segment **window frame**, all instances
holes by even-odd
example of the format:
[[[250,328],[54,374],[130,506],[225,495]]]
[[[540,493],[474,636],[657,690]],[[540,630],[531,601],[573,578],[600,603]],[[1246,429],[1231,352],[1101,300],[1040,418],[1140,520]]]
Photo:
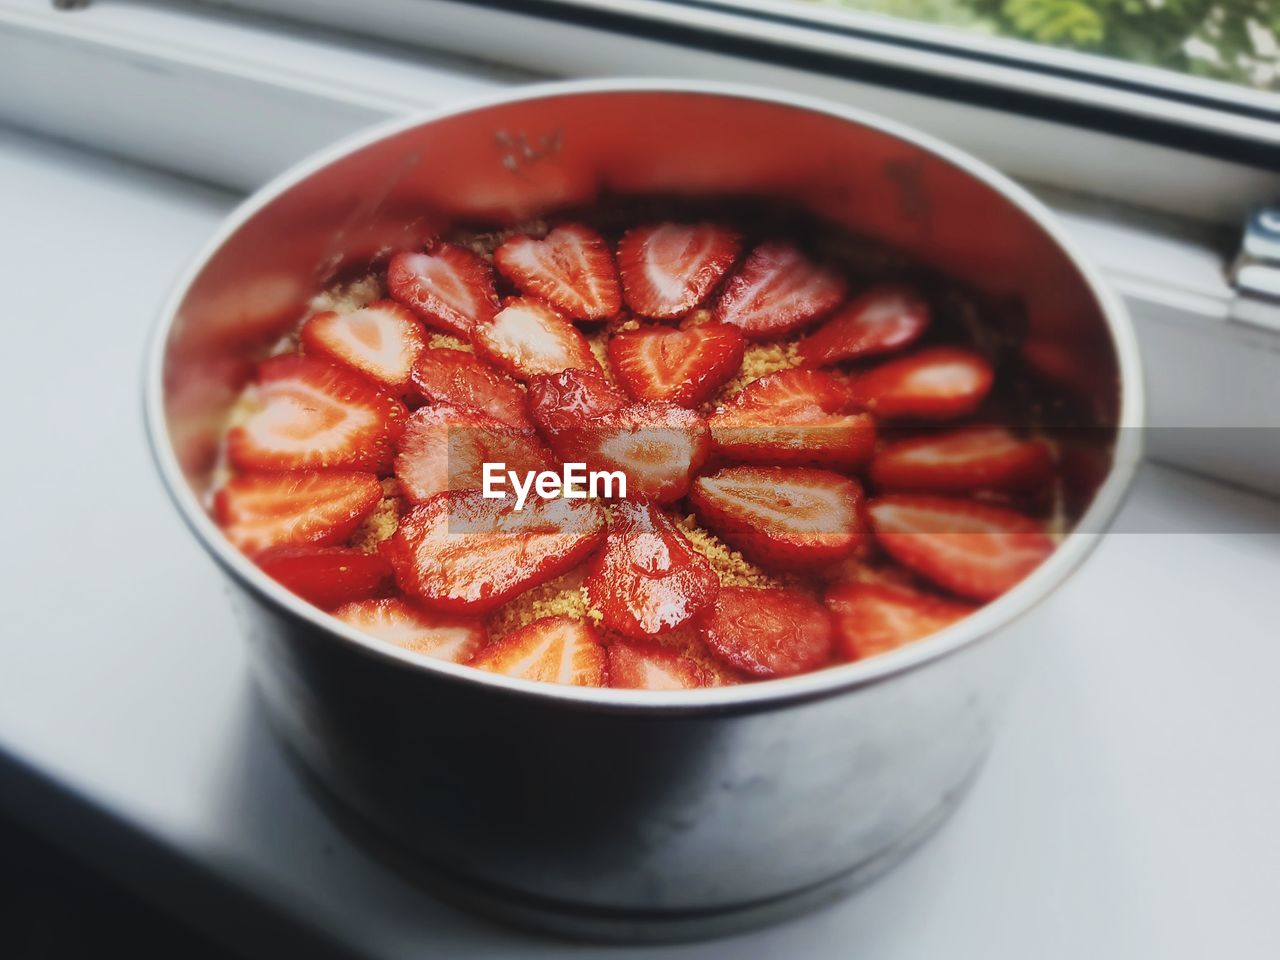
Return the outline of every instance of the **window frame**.
[[[686,77],[758,84],[832,99],[888,116],[961,147],[1015,178],[1061,190],[1085,194],[1174,216],[1238,229],[1253,207],[1280,196],[1280,121],[1221,114],[1202,106],[1177,105],[1177,118],[1168,99],[944,53],[907,47],[891,38],[833,37],[798,26],[779,27],[761,41],[762,26],[750,16],[703,8],[688,10],[669,0],[371,0],[353,6],[343,0],[196,0],[197,5],[244,11],[390,42],[565,77]],[[1057,97],[1057,117],[1011,109],[1035,85],[1042,104]],[[727,42],[736,35],[784,52],[787,63],[761,59]],[[683,17],[681,30],[697,28],[711,45],[686,43],[666,32],[675,13]],[[1079,122],[1087,112],[1108,116],[1110,129],[1097,129]],[[984,104],[964,100],[957,92],[982,87],[992,100]],[[1162,136],[1140,136],[1154,124],[1164,129]],[[819,53],[830,70],[816,70]],[[1072,161],[1079,155],[1090,157],[1088,165]],[[1069,87],[1076,103],[1060,97]]]

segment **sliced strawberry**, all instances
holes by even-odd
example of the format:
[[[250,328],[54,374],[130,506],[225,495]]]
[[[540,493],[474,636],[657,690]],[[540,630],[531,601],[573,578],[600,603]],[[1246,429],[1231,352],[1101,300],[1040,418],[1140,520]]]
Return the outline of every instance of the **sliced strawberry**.
[[[617,334],[608,341],[608,354],[619,381],[629,394],[638,400],[665,401],[688,407],[695,407],[711,398],[719,388],[737,373],[742,364],[746,342],[737,327],[712,323],[681,330],[652,326]]]
[[[463,247],[447,243],[439,243],[428,253],[401,252],[392,257],[387,267],[387,288],[392,298],[408,307],[429,325],[445,332],[466,338],[475,324],[488,320],[496,312],[498,305],[492,269],[482,257]]]
[[[991,388],[995,374],[986,360],[972,351],[951,347],[936,347],[888,362],[853,378],[850,389],[858,402],[881,418],[903,418],[950,419],[969,414],[976,410]]]
[[[414,503],[424,502],[439,493],[451,490],[480,489],[483,485],[483,465],[487,463],[504,464],[502,471],[513,470],[521,474],[553,469],[554,463],[550,452],[537,442],[533,434],[519,430],[478,411],[444,405],[419,408],[409,419],[394,464],[396,478],[406,498]]]
[[[788,243],[772,242],[757,246],[748,256],[740,269],[726,283],[716,303],[713,314],[715,320],[740,327],[750,340],[781,337],[830,312],[845,298],[846,284],[839,275],[815,264]]]
[[[710,446],[709,434],[705,421],[692,411],[667,403],[637,403],[624,407],[552,436],[552,447],[564,462],[583,462],[589,471],[622,472],[626,478],[625,497],[629,499],[643,498],[662,504],[672,503],[687,494],[693,476],[705,462]]]
[[[566,224],[553,229],[542,239],[521,235],[510,238],[494,251],[494,261],[496,268],[524,293],[543,299],[568,316],[579,319],[603,319],[616,315],[622,306],[616,268],[606,242],[598,233],[581,224]]]
[[[263,571],[283,586],[314,605],[328,609],[353,601],[371,597],[388,589],[392,581],[391,568],[384,558],[352,549],[308,546],[284,546],[274,548],[256,556],[255,561]]]
[[[472,341],[479,355],[523,381],[537,374],[555,373],[574,368],[598,371],[600,367],[583,334],[554,309],[530,298],[512,298],[489,320],[477,324],[472,333]]]
[[[827,372],[791,368],[752,381],[711,416],[709,424],[715,449],[726,458],[748,462],[778,465],[821,465],[839,469],[853,469],[870,457],[875,445],[875,421],[867,414],[850,412],[851,400],[843,382]]]
[[[979,426],[923,436],[893,443],[876,453],[870,465],[870,478],[882,490],[920,491],[944,493],[964,493],[981,490],[1017,491],[1032,488],[1048,480],[1053,468],[1053,457],[1048,444],[1040,438],[1022,439],[1003,427]]]
[[[929,309],[926,301],[909,288],[892,286],[873,289],[851,301],[799,342],[797,349],[805,366],[825,366],[847,360],[876,355],[901,349],[916,341],[929,325]]]
[[[429,402],[466,408],[485,413],[517,429],[533,429],[528,415],[525,391],[511,378],[480,360],[473,354],[459,350],[441,348],[424,350],[418,357],[412,369],[412,382],[423,399]]]
[[[709,685],[706,671],[693,659],[658,643],[615,640],[608,645],[608,664],[609,686],[616,688],[659,690],[691,689]]]
[[[397,582],[406,593],[436,608],[477,613],[492,609],[523,590],[546,581],[575,566],[597,547],[605,535],[604,512],[594,500],[529,498],[521,511],[514,511],[514,499],[485,499],[480,491],[442,493],[409,511],[391,538],[381,545],[396,572]]]
[[[773,568],[811,567],[848,556],[862,541],[862,526],[860,518],[861,490],[857,482],[826,470],[770,467],[730,467],[695,481],[689,499],[702,520],[717,534],[761,565]]]
[[[868,508],[871,526],[881,547],[899,562],[937,584],[960,595],[979,600],[993,599],[1020,581],[1047,557],[1055,545],[1036,521],[1012,511],[960,499],[892,493],[871,501]]]
[[[241,550],[250,553],[281,545],[326,545],[340,542],[351,536],[365,517],[372,512],[382,497],[382,485],[374,474],[350,471],[302,471],[245,475],[232,478],[214,497],[214,515],[229,539]]]
[[[826,608],[805,595],[792,590],[723,587],[711,611],[700,623],[699,632],[712,656],[735,668],[761,678],[784,677],[812,670],[828,662],[832,653],[832,626]]]
[[[646,638],[674,628],[690,620],[714,600],[720,583],[706,558],[696,552],[670,519],[653,506],[642,501],[624,501],[615,505],[604,547],[593,560],[584,584],[589,603],[602,614],[602,625],[629,637]]]
[[[741,237],[735,230],[714,223],[680,224],[668,222],[637,227],[625,232],[618,246],[618,264],[626,300],[631,310],[642,316],[666,319],[680,317],[701,304],[724,276],[737,258],[741,248]],[[643,399],[670,399],[647,397]]]
[[[316,314],[309,318],[301,329],[301,340],[308,354],[318,355],[347,366],[372,379],[389,392],[403,396],[410,388],[410,375],[414,362],[426,344],[423,326],[408,309],[394,301],[384,300],[350,312],[340,313],[329,311]]]
[[[975,606],[923,593],[908,587],[881,583],[846,582],[832,586],[826,593],[826,604],[833,614],[837,647],[846,659],[856,660],[890,651],[936,632],[974,612]]]
[[[528,384],[528,404],[532,419],[545,436],[552,440],[572,432],[606,414],[615,412],[627,405],[627,398],[609,383],[600,372],[581,369],[569,369],[557,374],[541,374],[531,377]]]
[[[435,658],[464,664],[486,643],[487,634],[481,621],[422,608],[399,598],[389,598],[358,601],[345,604],[332,611],[332,615],[364,632],[400,647]]]
[[[473,658],[470,665],[492,672],[518,678],[571,685],[602,687],[608,683],[607,654],[594,629],[585,623],[561,615],[539,619],[488,645]]]
[[[381,470],[390,465],[395,441],[403,429],[407,411],[404,405],[355,373],[318,358],[284,355],[260,363],[256,389],[259,406],[244,423],[229,430],[227,442],[229,459],[234,466],[244,470],[291,470],[334,467]]]

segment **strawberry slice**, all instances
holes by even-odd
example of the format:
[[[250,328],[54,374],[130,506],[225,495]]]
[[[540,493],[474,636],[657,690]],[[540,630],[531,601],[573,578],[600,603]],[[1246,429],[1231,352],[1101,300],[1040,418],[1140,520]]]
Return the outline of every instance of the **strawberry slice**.
[[[472,341],[479,355],[523,381],[537,374],[554,373],[575,368],[598,371],[599,365],[583,334],[555,310],[538,301],[527,298],[512,298],[489,320],[477,324],[472,333]]]
[[[828,662],[832,654],[832,625],[827,611],[821,604],[798,592],[790,590],[723,587],[712,609],[699,625],[700,634],[712,655],[730,666],[759,678],[785,677],[812,670]]]
[[[615,506],[603,550],[595,558],[583,583],[589,603],[602,614],[602,625],[629,637],[644,638],[675,628],[691,619],[713,601],[719,589],[719,580],[706,558],[696,552],[670,519],[652,505],[641,501],[622,501]]]
[[[407,411],[404,405],[356,374],[318,358],[284,355],[260,363],[256,391],[259,406],[244,423],[229,430],[227,441],[228,455],[232,465],[243,470],[290,470],[337,467],[382,471],[391,463],[395,441],[403,429]]]
[[[938,347],[925,350],[881,365],[853,378],[850,391],[860,404],[881,418],[904,418],[950,419],[970,414],[980,405],[992,386],[994,374],[986,360],[972,351],[951,347]]]
[[[285,546],[274,548],[256,556],[255,561],[263,571],[283,586],[314,605],[326,609],[373,596],[388,589],[392,579],[390,566],[383,557],[353,549],[306,546]]]
[[[995,598],[1024,578],[1050,554],[1054,544],[1036,521],[1013,511],[961,499],[905,494],[888,494],[870,502],[868,509],[872,530],[883,549],[900,563],[942,587],[967,598],[982,600]]]
[[[923,334],[929,323],[929,310],[927,302],[912,290],[902,287],[891,286],[872,289],[848,303],[799,342],[797,349],[805,365],[818,367],[902,349],[914,342]]]
[[[607,654],[594,629],[588,624],[561,615],[539,619],[488,645],[473,658],[471,666],[512,677],[571,685],[601,687],[606,685],[608,680]]]
[[[375,474],[350,471],[303,471],[245,475],[232,478],[214,497],[214,515],[227,537],[241,550],[250,553],[281,545],[326,545],[340,542],[351,536],[364,518],[372,512],[382,498],[382,486]]]
[[[687,494],[693,476],[706,460],[710,445],[709,434],[705,421],[692,411],[667,403],[637,403],[621,408],[552,435],[551,445],[563,462],[582,462],[589,471],[622,472],[626,478],[625,497],[630,499],[644,498],[660,504],[672,503]]]
[[[529,471],[540,472],[554,468],[552,454],[535,441],[534,436],[477,411],[444,405],[420,408],[410,416],[394,464],[395,474],[405,498],[414,503],[424,502],[439,493],[451,490],[480,489],[483,485],[483,464],[504,463],[503,470],[515,470],[522,476]]]
[[[528,403],[531,417],[545,436],[552,440],[570,433],[606,414],[615,412],[627,405],[627,399],[606,380],[600,372],[581,369],[569,369],[557,374],[541,374],[531,377],[528,384]]]
[[[533,430],[533,425],[528,415],[525,391],[514,380],[465,351],[441,348],[423,350],[412,368],[412,381],[421,397],[430,403],[444,404],[479,411],[518,429]]]
[[[868,414],[848,412],[852,402],[843,382],[827,372],[791,368],[761,377],[749,384],[718,410],[708,421],[715,449],[724,457],[745,462],[781,465],[821,465],[850,470],[864,462],[873,452],[875,441],[875,423]]]
[[[725,283],[712,314],[715,320],[740,327],[748,339],[765,339],[781,337],[830,312],[845,298],[846,284],[839,275],[815,264],[788,243],[772,242],[757,246],[748,256],[740,269]]]
[[[540,240],[526,235],[512,236],[494,251],[494,262],[497,269],[525,294],[541,298],[568,316],[579,319],[597,320],[614,316],[621,309],[621,298],[616,268],[606,242],[599,234],[584,225],[575,223],[558,226]]]
[[[765,467],[731,467],[696,480],[690,493],[690,501],[701,519],[717,534],[761,565],[776,568],[805,568],[837,560],[852,553],[862,542],[860,511],[862,495],[857,482],[832,472],[817,469]]]
[[[608,666],[609,686],[616,688],[659,690],[693,689],[709,685],[706,671],[693,659],[658,643],[615,640],[608,645]]]
[[[651,326],[617,334],[608,341],[608,354],[619,381],[632,397],[639,400],[672,402],[684,407],[695,407],[710,399],[741,368],[746,341],[737,327],[712,323],[681,330]]]
[[[881,583],[846,582],[828,588],[825,600],[834,618],[837,649],[849,660],[856,660],[887,652],[932,634],[976,611],[976,606],[923,593],[908,587]]]
[[[421,324],[407,308],[393,301],[383,300],[354,311],[342,313],[330,311],[314,314],[301,328],[301,341],[307,352],[349,367],[375,381],[388,392],[402,395],[410,390],[410,375],[414,362],[425,346],[425,336]]]
[[[668,223],[642,225],[627,231],[618,245],[618,263],[626,301],[631,310],[642,316],[666,319],[680,317],[701,304],[729,270],[740,253],[741,237],[735,230],[714,223],[682,224]]]
[[[357,601],[345,604],[332,611],[332,615],[366,633],[400,647],[435,658],[464,664],[486,643],[487,633],[479,620],[428,610],[398,598]]]
[[[438,243],[427,253],[400,252],[391,258],[387,270],[387,285],[390,296],[410,309],[431,327],[466,339],[476,324],[492,317],[498,306],[492,269],[482,257],[463,247],[447,243]]]
[[[1027,490],[1047,481],[1053,470],[1053,456],[1048,444],[1040,438],[1024,439],[999,426],[977,426],[928,435],[893,443],[876,453],[870,465],[870,478],[882,490],[964,493],[982,490],[1012,491]]]
[[[494,608],[521,591],[544,582],[577,565],[598,546],[605,534],[604,512],[594,500],[530,498],[521,511],[515,511],[513,499],[485,499],[479,490],[443,493],[409,510],[392,537],[381,545],[393,567],[401,590],[435,608],[479,613]]]

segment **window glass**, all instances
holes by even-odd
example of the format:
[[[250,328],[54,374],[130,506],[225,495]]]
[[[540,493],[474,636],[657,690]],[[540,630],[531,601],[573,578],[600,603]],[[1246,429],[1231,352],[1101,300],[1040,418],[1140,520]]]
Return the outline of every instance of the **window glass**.
[[[958,28],[978,34],[1028,41],[1239,84],[1263,91],[1280,92],[1280,0],[788,0],[804,7],[878,14]],[[760,6],[749,1],[736,4],[743,7]]]

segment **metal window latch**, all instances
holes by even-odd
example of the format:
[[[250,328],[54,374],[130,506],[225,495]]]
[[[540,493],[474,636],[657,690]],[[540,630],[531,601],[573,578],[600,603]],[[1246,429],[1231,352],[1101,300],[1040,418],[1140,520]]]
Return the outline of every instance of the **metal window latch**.
[[[1272,205],[1255,209],[1246,221],[1242,244],[1229,273],[1236,295],[1232,305],[1231,314],[1233,319],[1280,332],[1280,206]]]

